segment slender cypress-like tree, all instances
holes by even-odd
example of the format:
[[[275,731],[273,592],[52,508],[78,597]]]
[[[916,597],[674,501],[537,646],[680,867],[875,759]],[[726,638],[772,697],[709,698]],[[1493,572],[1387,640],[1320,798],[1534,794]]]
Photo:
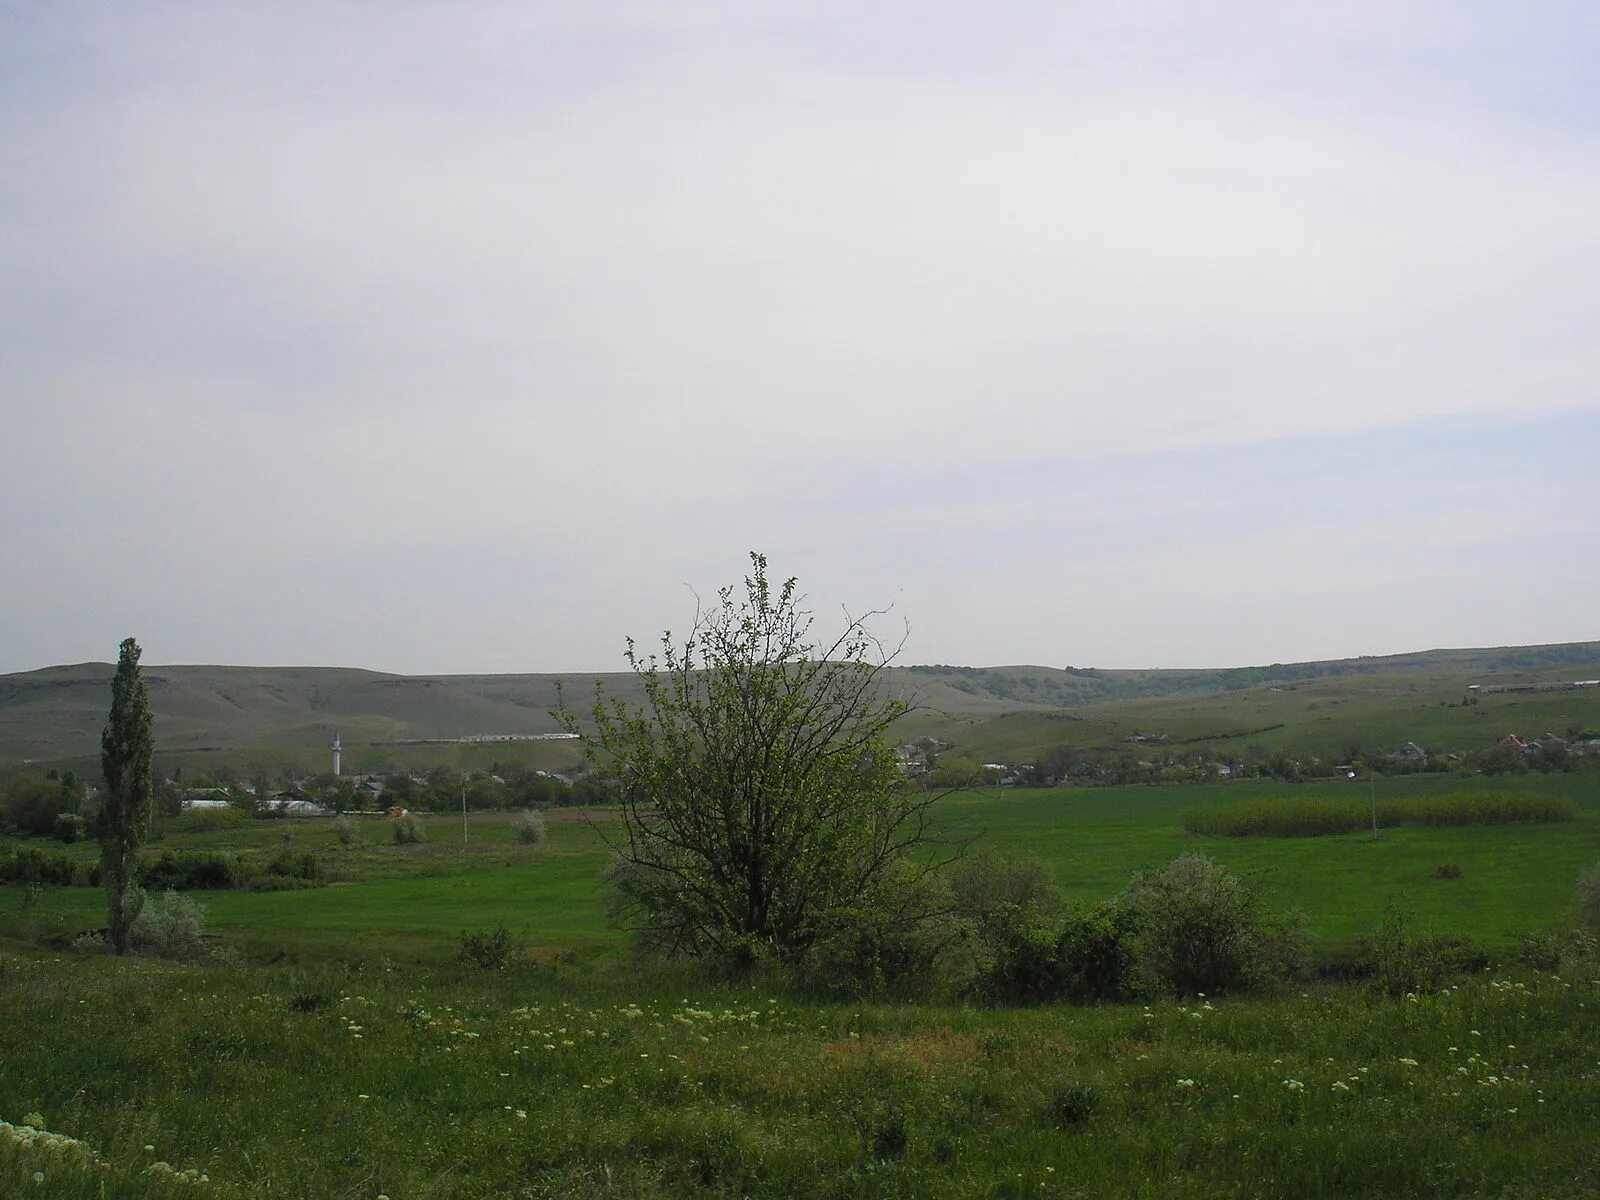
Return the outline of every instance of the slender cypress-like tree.
[[[121,642],[118,663],[112,686],[113,697],[108,721],[102,736],[102,768],[107,790],[99,817],[102,880],[107,893],[109,935],[117,954],[127,953],[130,928],[139,911],[143,898],[134,878],[138,848],[144,839],[153,802],[153,725],[147,690],[139,670],[140,647],[132,637]]]

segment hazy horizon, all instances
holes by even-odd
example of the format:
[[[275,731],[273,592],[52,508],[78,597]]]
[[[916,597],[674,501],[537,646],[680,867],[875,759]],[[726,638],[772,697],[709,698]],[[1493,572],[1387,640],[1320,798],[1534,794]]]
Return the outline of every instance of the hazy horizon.
[[[1300,665],[1318,662],[1344,662],[1445,653],[1460,653],[1496,650],[1535,649],[1600,641],[1600,637],[1556,643],[1506,644],[1478,646],[1437,646],[1380,654],[1346,654],[1323,659],[1284,660],[1177,667],[1152,666],[1128,667],[1095,663],[1054,664],[1032,661],[984,664],[902,660],[896,659],[889,665],[902,668],[951,667],[985,670],[1025,669],[1123,671],[1179,670],[1194,671],[1224,671]],[[614,668],[591,667],[567,670],[481,671],[400,671],[352,663],[270,663],[181,661],[157,662],[142,659],[141,666],[150,670],[178,667],[285,670],[351,670],[384,675],[446,678],[506,675],[570,675],[631,673],[625,662]],[[0,674],[18,674],[83,666],[101,666],[114,671],[115,660],[88,659],[20,668]]]
[[[1592,515],[1600,498],[1600,31],[1588,6],[1171,4],[1100,8],[739,3],[699,0],[680,5],[225,3],[195,7],[89,0],[0,11],[0,138],[12,153],[0,187],[0,336],[1,673],[108,658],[131,632],[151,663],[379,663],[396,674],[577,673],[622,669],[622,642],[688,626],[695,598],[742,579],[752,547],[799,581],[825,627],[841,603],[910,622],[907,662],[1084,664],[1195,669],[1592,639],[1600,573]]]

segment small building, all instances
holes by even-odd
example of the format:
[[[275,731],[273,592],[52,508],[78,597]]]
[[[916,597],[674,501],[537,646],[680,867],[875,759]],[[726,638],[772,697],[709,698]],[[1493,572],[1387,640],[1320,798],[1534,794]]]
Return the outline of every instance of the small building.
[[[287,816],[302,817],[327,815],[329,810],[297,790],[279,792],[267,800],[258,802],[259,811]]]

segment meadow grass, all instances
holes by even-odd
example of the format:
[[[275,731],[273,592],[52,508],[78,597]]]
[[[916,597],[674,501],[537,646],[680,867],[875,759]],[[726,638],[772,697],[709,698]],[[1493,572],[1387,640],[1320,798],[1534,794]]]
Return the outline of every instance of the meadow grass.
[[[1480,791],[1431,795],[1387,796],[1380,802],[1353,795],[1300,798],[1282,794],[1184,810],[1180,819],[1187,833],[1209,836],[1319,836],[1357,832],[1375,827],[1492,825],[1572,821],[1577,810],[1569,798],[1520,792]]]
[[[1345,984],[1171,1004],[997,1009],[950,1002],[825,1004],[775,985],[733,986],[635,961],[601,915],[598,876],[607,861],[602,825],[552,818],[544,844],[519,845],[510,814],[459,821],[433,819],[423,845],[396,846],[385,823],[366,820],[343,846],[328,821],[169,824],[156,848],[266,855],[286,845],[315,851],[338,884],[295,892],[200,892],[221,957],[205,967],[109,958],[70,948],[71,935],[104,923],[97,888],[0,889],[0,1120],[72,1136],[82,1151],[0,1133],[0,1196],[447,1197],[558,1196],[1594,1196],[1600,1187],[1591,1116],[1600,1109],[1600,966],[1576,962],[1555,975],[1515,967],[1514,935],[1562,926],[1579,870],[1600,858],[1600,790],[1588,775],[1526,781],[1530,794],[1573,804],[1573,821],[1546,825],[1418,827],[1313,839],[1197,837],[1183,831],[1182,812],[1277,795],[1282,785],[989,791],[939,801],[942,829],[1047,860],[1070,897],[1100,901],[1123,889],[1132,873],[1198,848],[1252,879],[1271,907],[1302,907],[1326,950],[1372,932],[1391,904],[1411,910],[1416,930],[1472,936],[1494,948],[1502,968],[1429,994],[1389,1000]],[[457,961],[463,933],[504,925],[521,945],[511,971],[482,972]],[[1415,779],[1379,781],[1380,799],[1402,801],[1493,790],[1486,782]],[[1296,790],[1308,802],[1366,794],[1319,783]]]
[[[100,1167],[0,1143],[0,1194],[41,1197],[214,1195],[219,1197],[784,1196],[1590,1196],[1600,1185],[1591,1118],[1600,1108],[1600,1069],[1592,1033],[1600,994],[1595,967],[1562,975],[1511,972],[1396,1001],[1337,986],[1275,997],[1107,1007],[1000,1010],[945,1005],[821,1004],[768,988],[715,986],[652,970],[476,972],[457,965],[359,970],[211,967],[10,952],[0,968],[0,1119],[38,1115],[49,1129],[81,1140]],[[208,1176],[207,1184],[178,1184],[155,1163]]]

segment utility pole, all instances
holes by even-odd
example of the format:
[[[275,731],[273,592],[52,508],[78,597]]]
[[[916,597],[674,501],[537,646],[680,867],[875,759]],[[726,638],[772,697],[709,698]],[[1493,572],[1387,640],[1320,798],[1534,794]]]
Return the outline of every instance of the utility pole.
[[[1372,841],[1379,841],[1376,811],[1374,767],[1369,763],[1369,796],[1371,808],[1372,832]]]
[[[464,848],[468,843],[467,804],[467,784],[465,771],[463,771],[461,781],[462,818],[463,822],[463,842]]]

